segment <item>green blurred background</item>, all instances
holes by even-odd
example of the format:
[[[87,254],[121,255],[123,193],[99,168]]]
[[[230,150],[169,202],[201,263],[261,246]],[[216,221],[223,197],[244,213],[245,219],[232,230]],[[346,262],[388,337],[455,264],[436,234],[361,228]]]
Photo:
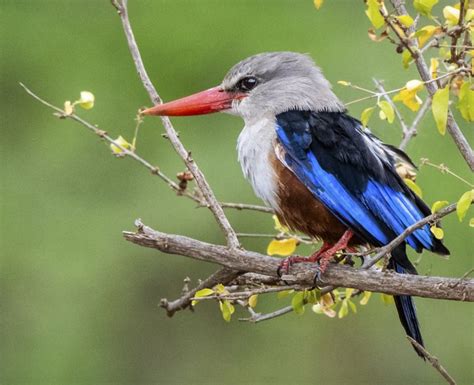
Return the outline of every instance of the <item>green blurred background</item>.
[[[135,111],[150,101],[137,77],[118,18],[108,1],[1,0],[1,105],[1,276],[1,384],[441,384],[437,372],[417,357],[405,339],[394,308],[383,304],[376,296],[356,314],[338,321],[307,311],[302,317],[292,314],[258,325],[237,322],[239,312],[229,325],[223,321],[215,303],[200,304],[195,313],[181,312],[170,319],[158,305],[160,297],[175,298],[181,291],[183,277],[190,276],[195,281],[213,272],[217,267],[178,256],[169,256],[125,242],[120,232],[132,229],[135,217],[162,231],[184,234],[218,244],[224,241],[210,213],[184,198],[177,198],[164,184],[130,159],[115,159],[103,142],[72,121],[59,120],[18,86],[20,80],[47,99],[61,106],[65,100],[76,100],[81,90],[90,90],[97,96],[95,109],[78,113],[115,137],[120,134],[131,140]],[[310,1],[244,1],[240,0],[170,1],[130,1],[130,16],[149,73],[165,101],[218,84],[230,66],[245,57],[262,51],[287,50],[311,53],[332,83],[342,79],[372,88],[371,77],[384,79],[388,88],[397,88],[416,75],[413,69],[403,70],[391,44],[370,42],[367,36],[368,23],[362,2],[328,0],[318,12]],[[173,120],[184,144],[189,147],[220,200],[259,203],[243,178],[236,160],[235,141],[243,122],[232,116],[216,115]],[[439,357],[459,383],[466,384],[473,381],[473,306],[462,303],[416,299],[427,348]],[[446,241],[453,254],[449,261],[427,253],[419,264],[420,273],[458,277],[472,267],[472,244],[467,224],[452,216],[444,220]],[[443,162],[467,179],[471,176],[449,137],[437,134],[431,116],[427,116],[407,151],[416,160],[424,156],[437,163]],[[171,176],[184,168],[162,135],[163,130],[157,119],[149,118],[142,127],[138,140],[138,152]],[[438,199],[456,200],[467,188],[458,181],[431,168],[422,168],[418,180],[429,204]],[[261,213],[227,211],[232,224],[241,232],[273,232],[272,217]],[[374,116],[370,125],[376,134],[389,143],[399,143],[401,133],[397,124],[389,125]],[[259,310],[268,311],[288,304],[288,299],[260,298]],[[346,102],[365,95],[336,84],[335,91]],[[264,253],[267,240],[244,240],[245,247]],[[350,112],[356,116],[373,101],[351,105]],[[402,107],[409,121],[415,116]],[[459,121],[467,134],[467,123]]]

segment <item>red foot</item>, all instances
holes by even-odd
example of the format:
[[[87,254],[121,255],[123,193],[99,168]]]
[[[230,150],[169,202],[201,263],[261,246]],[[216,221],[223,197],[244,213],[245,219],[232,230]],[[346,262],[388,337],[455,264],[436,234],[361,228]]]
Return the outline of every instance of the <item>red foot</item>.
[[[281,262],[277,272],[281,277],[282,273],[288,274],[290,268],[293,264],[298,263],[304,263],[317,262],[320,258],[322,253],[329,249],[330,249],[331,245],[325,242],[324,242],[321,248],[315,252],[309,257],[291,256],[285,259]]]
[[[319,260],[319,273],[321,274],[325,272],[327,268],[335,253],[341,250],[346,249],[349,242],[353,235],[352,231],[347,230],[340,239],[335,244],[320,255]]]
[[[346,248],[349,242],[353,235],[352,231],[347,230],[338,241],[332,246],[328,243],[324,242],[321,248],[314,253],[309,257],[305,257],[293,256],[286,258],[281,262],[277,272],[281,277],[282,273],[288,274],[289,270],[292,265],[296,263],[300,263],[319,262],[319,274],[317,275],[324,273],[327,268],[329,263],[333,257],[335,253]]]

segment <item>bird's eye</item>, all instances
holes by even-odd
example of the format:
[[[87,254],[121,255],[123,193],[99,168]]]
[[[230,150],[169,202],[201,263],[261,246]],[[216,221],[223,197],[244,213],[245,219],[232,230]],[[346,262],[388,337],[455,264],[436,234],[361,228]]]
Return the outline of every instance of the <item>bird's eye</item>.
[[[238,82],[237,87],[240,91],[246,92],[252,90],[257,84],[257,80],[256,78],[252,76],[249,76],[242,79]]]

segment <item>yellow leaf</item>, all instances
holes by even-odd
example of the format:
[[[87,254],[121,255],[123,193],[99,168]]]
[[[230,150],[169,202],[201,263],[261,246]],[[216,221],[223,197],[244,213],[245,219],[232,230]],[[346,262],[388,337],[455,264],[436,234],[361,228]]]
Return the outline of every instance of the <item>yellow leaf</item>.
[[[432,232],[435,237],[435,238],[439,240],[443,239],[444,235],[444,231],[440,228],[435,226],[431,226],[430,228],[431,234]]]
[[[459,93],[459,100],[456,107],[460,112],[463,118],[468,121],[474,121],[474,90],[469,82],[465,81],[461,87]]]
[[[367,16],[371,22],[373,26],[377,29],[381,27],[385,24],[385,21],[383,17],[380,12],[380,10],[381,4],[376,0],[367,0],[368,9],[365,12]]]
[[[297,240],[293,238],[278,240],[272,240],[269,244],[267,248],[267,254],[270,255],[290,256],[296,249],[297,244]]]
[[[121,148],[114,144],[110,144],[110,147],[114,155],[121,155],[125,152],[121,149],[124,148],[133,151],[134,149],[132,145],[121,136],[118,137],[118,138],[114,140],[114,142],[122,147],[123,148]]]
[[[409,67],[409,65],[412,60],[412,57],[410,52],[406,49],[402,51],[402,65],[404,69],[410,68]]]
[[[413,5],[416,10],[423,15],[430,17],[431,17],[431,12],[434,5],[438,3],[438,0],[413,0]]]
[[[333,299],[330,293],[328,293],[320,297],[319,302],[312,306],[312,311],[318,314],[324,314],[330,318],[334,318],[336,315],[336,313],[334,309],[333,311],[334,303]]]
[[[214,290],[208,288],[204,288],[196,292],[194,295],[195,298],[199,298],[209,296],[213,294],[214,294]],[[191,303],[192,306],[194,306],[200,301],[196,300],[193,300]]]
[[[472,227],[474,227],[474,218],[471,218],[469,222],[469,226]]]
[[[224,285],[220,283],[215,286],[214,287],[214,291],[218,294],[224,295],[229,294],[228,290],[226,289]]]
[[[80,94],[80,98],[76,103],[80,105],[82,108],[87,109],[92,109],[94,105],[95,98],[93,94],[91,92],[87,91],[82,91]]]
[[[384,304],[387,305],[395,303],[392,295],[384,294],[386,293],[381,293],[381,298]]]
[[[314,0],[313,3],[314,1],[314,6],[319,10],[322,5],[324,1],[325,0]]]
[[[404,181],[407,186],[417,195],[421,198],[422,198],[422,191],[421,189],[416,183],[409,179],[405,178]]]
[[[449,202],[445,200],[441,201],[437,201],[433,203],[431,210],[432,213],[436,213],[438,211],[442,208],[446,206]]]
[[[66,101],[64,104],[64,114],[68,116],[73,114],[74,112],[74,106],[70,101]]]
[[[470,191],[465,192],[460,198],[457,203],[456,210],[458,218],[460,222],[463,220],[471,204],[471,203],[474,199],[474,190],[470,190]]]
[[[361,118],[360,119],[363,126],[366,127],[370,118],[373,113],[375,109],[375,107],[371,107],[363,110],[361,114]]]
[[[293,293],[295,291],[293,290],[284,290],[277,293],[277,298],[279,299],[287,297],[288,295]]]
[[[446,24],[451,27],[457,24],[458,24],[459,19],[460,15],[460,10],[455,8],[451,6],[447,6],[443,8],[443,15],[446,21]]]
[[[368,302],[372,294],[373,293],[369,291],[365,291],[363,295],[363,296],[360,301],[360,305],[366,305]]]
[[[443,31],[441,29],[439,26],[430,25],[428,25],[419,29],[413,36],[418,38],[418,43],[420,48],[424,46],[429,39],[434,35]]]
[[[423,82],[416,80],[412,80],[407,82],[405,87],[396,95],[394,96],[393,101],[400,101],[406,106],[413,111],[417,111],[420,107],[423,101],[418,97],[417,92],[423,88]]]
[[[401,16],[397,16],[397,18],[400,22],[400,23],[406,27],[410,27],[414,22],[413,18],[411,16],[407,15],[403,15]]]
[[[431,58],[430,61],[430,74],[432,79],[433,79],[438,77],[438,74],[439,62],[437,58]]]
[[[343,86],[350,86],[351,84],[351,83],[346,81],[340,80],[341,81],[337,81],[337,83]]]
[[[255,308],[257,304],[258,299],[258,295],[257,294],[253,294],[255,295],[250,296],[248,300],[248,303],[251,308]]]
[[[349,299],[351,298],[353,293],[356,290],[352,288],[346,288],[345,291],[345,298],[349,298]]]
[[[446,131],[446,127],[448,111],[449,99],[449,84],[446,87],[438,89],[433,96],[431,108],[438,130],[441,135],[445,135]]]
[[[274,227],[278,232],[287,233],[290,231],[287,227],[281,224],[277,216],[275,215],[272,216],[272,217],[274,221]]]
[[[384,115],[387,120],[390,124],[393,123],[394,119],[394,110],[392,106],[388,101],[384,100],[382,101],[380,101],[377,103]]]

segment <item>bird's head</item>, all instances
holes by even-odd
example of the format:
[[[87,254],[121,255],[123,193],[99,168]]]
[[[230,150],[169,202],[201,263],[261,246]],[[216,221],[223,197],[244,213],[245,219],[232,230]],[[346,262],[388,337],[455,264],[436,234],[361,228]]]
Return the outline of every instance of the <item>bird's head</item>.
[[[157,115],[180,116],[206,114],[221,111],[243,117],[246,121],[256,119],[264,115],[271,114],[275,115],[293,109],[320,111],[344,111],[344,106],[334,94],[331,89],[330,83],[325,79],[320,70],[308,55],[290,52],[271,52],[252,56],[238,63],[231,68],[219,86],[170,102],[155,106],[142,112],[146,115]]]

